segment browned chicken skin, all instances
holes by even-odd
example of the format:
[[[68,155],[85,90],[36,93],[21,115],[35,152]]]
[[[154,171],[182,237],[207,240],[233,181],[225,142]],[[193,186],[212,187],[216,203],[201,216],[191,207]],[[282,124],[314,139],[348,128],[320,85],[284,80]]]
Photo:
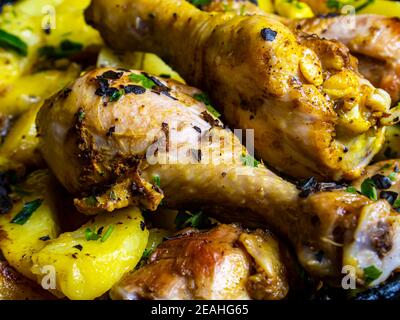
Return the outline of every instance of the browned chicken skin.
[[[393,18],[376,15],[354,15],[352,16],[343,16],[316,18],[294,21],[289,26],[295,30],[317,35],[329,39],[334,39],[344,43],[359,60],[359,64],[360,72],[377,87],[384,89],[391,95],[393,104],[400,100],[400,20],[397,18]]]
[[[132,300],[141,299],[177,299],[181,300],[198,299],[220,300],[225,299],[257,299],[276,300],[284,298],[289,291],[288,272],[285,263],[291,268],[287,253],[271,235],[259,230],[255,232],[247,232],[234,225],[220,225],[204,233],[193,229],[187,229],[161,244],[150,257],[148,264],[138,270],[126,275],[111,291],[111,298]]]
[[[94,0],[86,12],[87,21],[98,28],[106,41],[113,49],[126,51],[138,50],[155,52],[167,60],[187,81],[208,91],[223,114],[228,124],[233,128],[254,129],[256,151],[267,163],[282,172],[297,177],[307,177],[312,175],[327,179],[354,178],[360,175],[363,168],[380,148],[383,140],[382,125],[387,124],[384,118],[389,117],[390,98],[387,93],[376,89],[365,79],[358,74],[346,47],[339,43],[308,36],[299,38],[286,27],[276,20],[256,15],[250,16],[239,16],[235,14],[211,14],[198,10],[185,1],[121,0],[116,1]]]
[[[88,72],[70,87],[46,102],[38,116],[37,125],[41,140],[40,148],[45,160],[63,185],[71,192],[87,198],[76,199],[77,208],[88,214],[109,211],[129,205],[139,205],[147,209],[154,210],[163,198],[163,205],[172,208],[200,208],[211,212],[224,221],[231,222],[237,221],[249,225],[267,225],[291,241],[302,264],[312,275],[326,279],[336,284],[340,283],[342,265],[349,264],[356,266],[359,283],[363,283],[363,270],[371,261],[384,271],[377,282],[383,281],[400,262],[400,258],[392,258],[397,249],[400,218],[385,201],[373,202],[365,197],[340,190],[329,192],[316,192],[335,186],[314,184],[308,189],[301,192],[302,197],[316,191],[306,198],[299,197],[300,191],[292,184],[280,178],[261,165],[254,164],[237,137],[209,114],[204,103],[195,100],[193,96],[200,91],[171,80],[162,79],[135,71],[112,69],[99,69]],[[375,226],[386,222],[392,250],[381,254],[381,248],[370,244],[370,239],[375,236]],[[150,90],[141,86],[143,77],[154,82]],[[116,100],[111,98],[120,87],[126,91]],[[158,177],[159,187],[154,181],[154,177]]]

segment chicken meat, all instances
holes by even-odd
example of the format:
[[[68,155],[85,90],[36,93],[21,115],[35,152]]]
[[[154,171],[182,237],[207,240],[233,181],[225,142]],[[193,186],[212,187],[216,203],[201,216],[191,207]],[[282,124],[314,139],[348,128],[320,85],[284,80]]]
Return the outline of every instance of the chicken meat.
[[[76,196],[75,203],[78,209],[88,215],[136,204],[148,210],[154,210],[161,202],[167,208],[200,209],[213,214],[223,222],[241,222],[248,226],[269,226],[280,235],[291,241],[303,266],[313,275],[336,284],[340,283],[342,266],[354,265],[360,284],[371,285],[384,281],[400,263],[400,217],[385,200],[373,201],[363,196],[347,192],[333,183],[318,183],[312,179],[299,187],[282,179],[254,160],[238,138],[208,111],[209,106],[195,99],[202,95],[200,91],[169,79],[163,79],[139,71],[105,68],[88,72],[69,87],[47,101],[40,110],[37,120],[42,155],[61,183]],[[381,276],[372,283],[363,282],[363,270],[373,264],[382,270]],[[385,234],[379,233],[381,224],[387,226]],[[386,246],[381,246],[380,238],[385,238]]]
[[[391,100],[387,92],[376,88],[358,73],[356,63],[345,46],[338,42],[307,35],[299,36],[275,19],[257,15],[241,16],[234,13],[209,13],[202,11],[183,0],[119,0],[115,1],[93,0],[86,12],[86,20],[100,31],[107,44],[117,51],[131,51],[136,50],[154,52],[171,64],[189,83],[207,91],[231,128],[254,129],[254,143],[257,154],[275,169],[297,178],[304,178],[312,175],[322,179],[356,178],[381,147],[384,137],[384,127],[394,121],[390,110]]]

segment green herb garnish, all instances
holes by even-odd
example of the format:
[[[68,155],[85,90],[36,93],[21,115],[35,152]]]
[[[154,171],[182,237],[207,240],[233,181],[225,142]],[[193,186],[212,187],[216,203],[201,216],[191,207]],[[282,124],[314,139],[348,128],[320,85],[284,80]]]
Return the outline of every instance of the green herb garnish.
[[[92,207],[96,206],[98,202],[96,196],[92,195],[93,196],[90,196],[86,198],[85,197],[85,202],[88,206]]]
[[[73,55],[79,52],[83,49],[83,45],[80,43],[75,42],[70,40],[63,40],[58,47],[50,46],[46,46],[39,48],[38,52],[40,56],[42,56],[51,59],[58,60],[56,59],[68,58]]]
[[[395,209],[400,208],[400,199],[398,199],[394,202],[393,207]]]
[[[367,284],[369,284],[380,277],[382,273],[382,271],[373,265],[372,265],[363,269],[364,273],[364,280],[365,280]]]
[[[96,241],[101,238],[102,228],[99,228],[97,232],[96,233],[96,229],[94,226],[93,231],[89,226],[85,231],[85,239],[88,241]]]
[[[395,172],[393,172],[389,174],[388,177],[391,181],[396,181],[397,175],[397,173]]]
[[[121,90],[114,91],[114,93],[110,96],[109,101],[112,102],[118,101],[125,93],[125,90],[123,89],[119,89]]]
[[[244,165],[251,167],[258,167],[260,164],[260,162],[258,161],[253,157],[249,154],[245,155],[241,155],[240,159]]]
[[[200,211],[196,213],[193,214],[188,211],[180,211],[177,215],[175,219],[175,224],[177,229],[181,229],[187,227],[192,227],[196,228],[201,229],[207,228],[211,226],[211,222],[209,218]]]
[[[211,0],[189,0],[190,3],[197,7],[199,7],[210,4]]]
[[[22,209],[11,221],[11,223],[22,225],[26,223],[27,221],[32,215],[41,205],[43,201],[43,199],[37,199],[32,201],[31,201],[24,204]]]
[[[350,186],[348,187],[347,187],[345,191],[347,192],[356,194],[357,193],[357,189],[355,187],[351,186]]]
[[[143,87],[144,87],[147,89],[151,89],[156,86],[156,85],[153,80],[142,74],[135,74],[133,73],[129,75],[129,79],[132,81],[136,83],[141,83]]]
[[[198,93],[193,96],[193,98],[196,100],[205,104],[208,111],[214,118],[218,118],[222,115],[211,105],[211,103],[210,99],[206,93]]]
[[[366,196],[372,200],[376,200],[378,199],[377,194],[377,192],[375,184],[372,179],[368,178],[366,179],[365,179],[361,185],[361,193]]]
[[[115,227],[114,225],[110,225],[104,234],[101,238],[101,242],[104,242],[109,238]]]
[[[28,52],[28,47],[26,43],[18,37],[14,35],[9,33],[6,31],[2,29],[0,29],[0,47],[7,49],[12,50],[23,56],[27,56]]]
[[[154,175],[152,178],[152,179],[154,183],[157,187],[160,187],[161,185],[160,177],[158,175]]]

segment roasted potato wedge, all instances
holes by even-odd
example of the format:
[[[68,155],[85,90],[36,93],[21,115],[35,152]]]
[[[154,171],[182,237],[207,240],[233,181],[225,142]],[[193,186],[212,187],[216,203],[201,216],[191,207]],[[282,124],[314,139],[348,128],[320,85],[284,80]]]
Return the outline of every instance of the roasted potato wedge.
[[[147,244],[149,232],[145,227],[144,220],[139,209],[135,208],[127,208],[111,214],[99,215],[74,232],[63,233],[56,239],[51,241],[42,249],[33,255],[32,259],[34,264],[32,270],[38,277],[40,283],[43,276],[42,267],[53,267],[55,272],[57,290],[70,299],[77,300],[90,300],[99,297],[108,291],[127,272],[133,269],[139,261]]]

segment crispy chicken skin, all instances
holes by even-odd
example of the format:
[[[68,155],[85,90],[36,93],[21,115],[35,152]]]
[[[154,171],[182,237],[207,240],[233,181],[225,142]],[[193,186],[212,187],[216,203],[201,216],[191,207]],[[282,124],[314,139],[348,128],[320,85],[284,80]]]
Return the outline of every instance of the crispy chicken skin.
[[[211,212],[223,221],[232,222],[237,221],[249,225],[267,225],[292,242],[302,264],[314,275],[340,284],[341,266],[349,260],[360,270],[359,279],[362,284],[362,270],[372,257],[377,257],[374,262],[384,271],[378,282],[387,278],[394,266],[387,261],[400,264],[400,258],[393,258],[394,251],[390,250],[383,255],[378,255],[378,249],[369,245],[370,230],[381,221],[390,224],[388,239],[395,251],[400,217],[383,201],[373,202],[365,197],[340,190],[329,192],[317,192],[305,198],[299,197],[299,191],[296,186],[282,179],[264,167],[248,161],[249,156],[237,137],[207,112],[205,104],[196,100],[192,97],[198,90],[173,81],[147,75],[156,85],[147,90],[131,80],[143,76],[140,72],[107,68],[90,71],[80,78],[75,83],[46,102],[38,114],[37,122],[42,155],[62,184],[71,192],[78,196],[88,196],[74,201],[79,210],[88,214],[109,211],[129,205],[138,205],[153,211],[162,200],[165,207],[189,209],[196,208]],[[120,88],[125,88],[125,93],[118,100],[110,101],[111,97],[103,94],[113,92]],[[315,185],[315,191],[324,188]],[[363,259],[367,252],[369,259]]]
[[[322,178],[336,179],[357,177],[382,145],[384,120],[389,116],[390,98],[386,92],[375,88],[365,79],[358,74],[353,60],[346,47],[337,42],[325,40],[312,36],[299,37],[275,19],[256,15],[250,16],[240,16],[234,13],[220,14],[203,12],[183,0],[119,0],[115,1],[93,0],[86,12],[86,20],[99,30],[109,46],[122,51],[138,50],[155,52],[167,61],[190,83],[208,91],[229,125],[233,128],[254,129],[255,148],[259,156],[276,169],[294,177],[307,177],[312,175]]]
[[[295,30],[317,35],[324,38],[337,40],[345,44],[358,59],[360,72],[374,85],[387,91],[391,96],[393,103],[398,102],[400,97],[400,19],[396,18],[365,14],[361,15],[326,17],[307,19],[291,22],[290,27]]]
[[[147,265],[126,275],[111,291],[111,298],[116,299],[134,300],[139,299],[174,299],[185,300],[202,299],[211,300],[234,299],[252,299],[275,300],[283,299],[289,292],[288,273],[285,266],[287,255],[277,242],[271,235],[260,230],[253,232],[247,232],[234,225],[220,225],[208,231],[203,232],[193,229],[187,229],[183,230],[159,246],[151,256]]]

